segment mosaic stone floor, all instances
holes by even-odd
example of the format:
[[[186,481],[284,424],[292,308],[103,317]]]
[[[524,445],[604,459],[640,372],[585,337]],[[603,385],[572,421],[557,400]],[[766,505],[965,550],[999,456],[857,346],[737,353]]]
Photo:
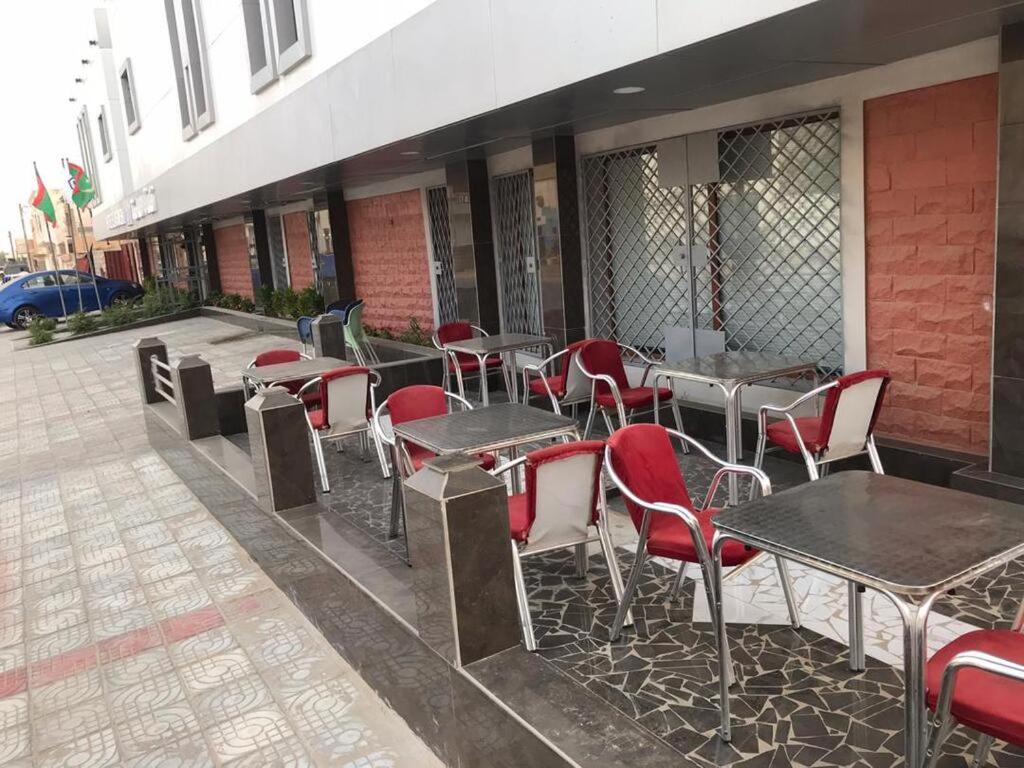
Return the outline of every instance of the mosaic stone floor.
[[[0,332],[0,766],[185,766],[342,765],[354,768],[441,764],[370,689],[236,541],[239,531],[228,532],[151,446],[144,431],[130,350],[137,333],[114,334],[31,351],[12,352],[13,333]],[[182,348],[217,357],[222,377],[232,376],[267,338],[236,340],[219,347],[209,341],[238,331],[219,322],[200,319],[149,330]],[[230,513],[230,499],[217,512]]]

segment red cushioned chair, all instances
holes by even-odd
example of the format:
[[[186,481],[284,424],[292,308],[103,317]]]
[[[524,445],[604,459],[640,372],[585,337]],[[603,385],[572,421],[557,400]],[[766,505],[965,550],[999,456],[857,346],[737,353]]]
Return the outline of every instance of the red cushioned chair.
[[[611,640],[617,638],[636,590],[641,572],[648,556],[669,558],[680,562],[673,593],[682,579],[686,564],[697,563],[701,569],[709,606],[713,612],[715,603],[711,551],[715,531],[711,519],[719,510],[710,506],[721,481],[731,473],[749,476],[766,494],[770,492],[770,483],[766,475],[758,469],[724,462],[690,437],[655,424],[638,424],[619,429],[608,439],[605,466],[610,477],[623,494],[627,509],[639,535],[636,557],[611,632]],[[718,467],[702,506],[698,508],[692,502],[670,441],[671,436],[687,442]],[[759,553],[738,541],[727,541],[722,552],[722,564],[727,567],[741,565]],[[799,628],[800,620],[786,563],[782,558],[775,557],[793,628]]]
[[[296,350],[282,348],[277,348],[260,353],[247,364],[247,369],[252,369],[272,365],[295,362],[311,358],[307,355]],[[287,389],[291,394],[296,395],[306,382],[300,381],[287,381],[277,382],[277,386]],[[311,392],[306,400],[307,405],[314,404],[319,394]],[[252,383],[246,378],[246,397],[250,396],[252,392]]]
[[[301,398],[309,392],[318,392],[318,407],[306,409],[307,422],[313,439],[314,448],[324,492],[330,492],[329,482],[322,445],[326,441],[338,441],[346,436],[359,435],[365,460],[367,452],[367,442],[373,440],[383,474],[387,478],[388,470],[383,449],[372,424],[375,403],[373,389],[380,384],[380,374],[365,367],[352,366],[333,369],[306,383],[297,394]]]
[[[1023,603],[1011,630],[977,630],[961,636],[940,649],[927,663],[925,674],[927,706],[936,714],[930,730],[925,760],[926,768],[936,768],[941,754],[941,747],[952,728],[959,723],[980,733],[973,766],[985,765],[993,740],[999,739],[1019,747],[1024,745],[1024,619]]]
[[[392,464],[399,480],[407,478],[421,468],[424,461],[437,455],[424,447],[403,441],[397,441],[393,432],[384,426],[385,410],[391,425],[449,413],[448,400],[458,403],[465,410],[472,410],[472,405],[464,398],[434,385],[411,385],[395,391],[376,408],[373,419],[379,442],[391,446]],[[396,492],[392,500],[390,530],[390,537],[397,537],[400,500]],[[483,453],[479,456],[482,469],[489,471],[494,468],[496,462],[493,455]]]
[[[578,403],[587,401],[591,394],[591,383],[576,363],[576,358],[580,349],[588,340],[583,340],[569,345],[564,349],[535,364],[528,364],[523,366],[523,404],[529,404],[530,396],[547,397],[556,413],[561,413],[561,407],[568,405],[572,406],[574,418]],[[549,374],[560,363],[557,373]]]
[[[581,344],[576,359],[577,366],[591,382],[590,411],[584,434],[585,440],[591,434],[596,413],[600,411],[610,435],[615,429],[608,413],[614,411],[617,415],[620,428],[628,425],[629,419],[638,409],[653,408],[655,397],[655,389],[646,385],[647,378],[657,362],[645,356],[633,347],[606,339],[591,339]],[[634,387],[629,383],[622,357],[623,350],[641,360],[645,365],[640,384]],[[659,403],[670,402],[678,434],[684,433],[681,417],[677,403],[670,388],[661,387],[656,390]],[[682,439],[681,444],[684,453],[688,452],[687,442]]]
[[[432,342],[436,348],[444,352],[447,362],[441,385],[445,391],[451,391],[451,375],[455,374],[459,396],[465,400],[464,380],[475,377],[479,378],[480,370],[478,361],[473,355],[448,351],[445,346],[449,343],[471,339],[475,336],[488,336],[487,332],[481,328],[464,321],[456,321],[439,326],[432,336]],[[504,378],[507,392],[512,392],[508,370],[501,356],[487,357],[485,364],[487,370],[500,369]]]
[[[531,652],[537,648],[522,569],[522,557],[568,547],[575,547],[578,574],[585,575],[587,564],[587,545],[591,542],[599,542],[607,564],[615,600],[621,603],[623,591],[622,580],[608,528],[603,486],[601,479],[604,445],[600,440],[557,444],[533,451],[494,470],[496,476],[525,464],[525,492],[510,496],[508,502],[517,603],[525,647]]]
[[[889,380],[889,372],[884,370],[871,370],[845,375],[800,397],[789,406],[764,405],[759,410],[759,437],[754,465],[760,470],[768,445],[803,456],[811,481],[819,478],[819,466],[822,474],[827,473],[828,463],[866,453],[875,472],[885,474],[874,441],[873,432]],[[826,396],[820,416],[795,417],[792,412],[808,401],[814,401],[821,393]],[[768,424],[768,414],[782,415],[783,419]]]

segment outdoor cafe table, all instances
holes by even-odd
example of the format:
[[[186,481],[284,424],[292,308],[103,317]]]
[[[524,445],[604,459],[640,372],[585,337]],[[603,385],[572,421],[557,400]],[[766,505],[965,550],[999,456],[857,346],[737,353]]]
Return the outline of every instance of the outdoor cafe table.
[[[477,454],[509,450],[514,452],[517,447],[529,443],[561,438],[579,439],[578,422],[574,419],[529,406],[513,402],[505,403],[404,422],[392,427],[396,438],[419,445],[438,455],[457,453]],[[397,535],[397,511],[396,500],[400,499],[401,487],[398,472],[394,472],[391,536]]]
[[[656,421],[659,415],[658,390],[659,380],[664,380],[667,386],[672,379],[715,385],[722,389],[725,397],[726,447],[728,463],[736,463],[740,458],[742,447],[742,417],[741,390],[743,386],[775,378],[813,373],[817,384],[817,363],[795,358],[754,351],[729,351],[673,363],[662,363],[655,368],[651,385],[654,389],[654,412]],[[737,477],[733,473],[728,480],[728,498],[730,506],[738,502],[738,488]]]
[[[508,353],[510,357],[511,383],[510,401],[514,402],[518,400],[518,385],[516,371],[516,351],[534,347],[546,347],[549,355],[553,352],[552,340],[548,336],[514,333],[501,333],[493,335],[449,342],[444,345],[445,349],[454,353],[462,353],[471,355],[477,359],[481,378],[481,401],[486,407],[489,403],[489,391],[487,379],[486,361],[489,356]]]
[[[353,365],[348,361],[332,357],[319,357],[308,359],[301,359],[297,361],[243,369],[242,374],[243,380],[250,382],[257,387],[268,387],[282,381],[307,381],[313,379],[330,370]]]
[[[871,472],[845,471],[722,511],[711,519],[717,530],[713,551],[716,605],[712,612],[718,639],[720,660],[729,660],[722,608],[722,584],[721,547],[729,538],[877,591],[888,597],[896,606],[904,625],[905,745],[908,767],[917,768],[923,761],[926,722],[924,672],[927,659],[926,625],[931,606],[940,595],[1024,554],[1024,508],[1015,504]],[[728,677],[719,672],[722,739],[729,741]],[[855,622],[851,616],[851,642]]]

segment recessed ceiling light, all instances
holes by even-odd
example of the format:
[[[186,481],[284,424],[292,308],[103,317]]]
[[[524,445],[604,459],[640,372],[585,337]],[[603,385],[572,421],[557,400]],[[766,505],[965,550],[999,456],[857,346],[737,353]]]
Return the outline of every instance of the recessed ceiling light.
[[[399,153],[404,156],[416,156],[420,155],[420,152],[415,150],[406,150]]]
[[[641,93],[647,89],[641,86],[625,86],[614,89],[613,93],[619,95],[627,95]]]

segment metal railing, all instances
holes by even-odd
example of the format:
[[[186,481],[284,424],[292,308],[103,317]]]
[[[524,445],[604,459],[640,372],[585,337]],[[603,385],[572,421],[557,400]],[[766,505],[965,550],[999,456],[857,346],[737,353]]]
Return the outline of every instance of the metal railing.
[[[665,326],[678,326],[721,333],[726,350],[754,350],[817,359],[823,377],[842,373],[843,355],[840,253],[840,124],[838,109],[717,130],[711,143],[717,156],[707,166],[717,170],[716,181],[697,180],[687,186],[660,186],[657,145],[617,150],[583,158],[581,172],[585,218],[591,335],[606,336],[656,354],[663,352]]]
[[[174,387],[171,377],[171,370],[168,364],[154,356],[150,358],[151,370],[154,381],[154,388],[156,392],[173,405],[177,405],[174,391]]]

